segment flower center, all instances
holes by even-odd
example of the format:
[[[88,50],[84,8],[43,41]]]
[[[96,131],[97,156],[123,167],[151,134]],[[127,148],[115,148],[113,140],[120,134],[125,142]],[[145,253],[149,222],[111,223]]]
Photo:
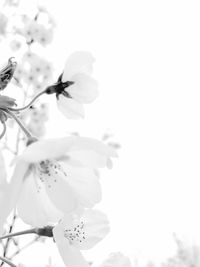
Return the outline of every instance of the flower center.
[[[62,94],[66,97],[71,98],[70,94],[65,90],[68,87],[74,84],[74,82],[73,81],[61,82],[63,81],[58,81],[58,82],[51,86],[49,86],[46,88],[46,92],[47,94],[51,94],[55,93],[57,98],[58,98],[60,94]]]
[[[79,244],[83,242],[86,238],[84,230],[84,224],[81,220],[81,222],[73,228],[71,229],[66,229],[64,232],[64,236],[72,243],[79,243]]]
[[[56,161],[46,160],[42,161],[36,166],[37,177],[39,178],[39,182],[44,183],[50,188],[54,185],[60,177],[67,177],[67,176],[66,172],[62,169],[61,165]],[[38,194],[40,191],[41,187],[38,182],[38,184],[37,189],[38,187]]]

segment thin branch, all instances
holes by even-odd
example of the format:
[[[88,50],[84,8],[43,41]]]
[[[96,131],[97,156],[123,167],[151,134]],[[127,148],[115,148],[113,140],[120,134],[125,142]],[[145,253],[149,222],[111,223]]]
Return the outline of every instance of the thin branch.
[[[5,258],[9,247],[10,241],[12,239],[8,238],[4,247],[4,251],[3,255]],[[13,229],[15,223],[16,217],[17,217],[15,213],[14,213],[13,217],[12,222],[9,228],[9,233],[11,233]],[[2,261],[1,266],[3,266],[4,262],[5,261]]]
[[[9,260],[5,258],[0,256],[0,259],[1,261],[6,263],[12,267],[18,267],[14,264]]]
[[[31,138],[33,137],[32,135],[26,128],[22,123],[20,119],[12,112],[8,109],[5,109],[5,112],[9,114],[18,124],[26,136],[27,138]]]
[[[45,90],[41,92],[33,98],[30,102],[30,103],[25,106],[21,108],[9,108],[9,110],[17,112],[17,111],[21,111],[25,110],[31,106],[32,106],[35,101],[42,95],[45,94],[46,90]]]
[[[13,253],[9,258],[11,260],[12,259],[17,255],[23,250],[27,248],[36,242],[41,238],[40,236],[36,236],[33,240],[22,247],[21,248],[17,248],[19,249]]]

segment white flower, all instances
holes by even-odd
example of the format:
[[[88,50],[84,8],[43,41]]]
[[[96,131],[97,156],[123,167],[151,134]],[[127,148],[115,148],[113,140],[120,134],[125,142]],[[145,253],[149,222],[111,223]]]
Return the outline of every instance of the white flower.
[[[28,18],[26,18],[24,22],[25,22],[24,27],[21,31],[21,33],[25,38],[27,42],[31,42],[33,40],[34,36],[37,31],[37,22],[34,20],[32,20]]]
[[[6,203],[7,194],[8,184],[6,178],[6,173],[4,161],[3,156],[1,152],[0,150],[0,153],[0,187],[0,215],[1,213],[0,220],[0,234],[2,234],[3,226],[7,217],[8,214],[7,213],[5,205]]]
[[[119,252],[115,252],[117,253],[113,253],[109,255],[108,259],[107,259],[98,267],[131,267],[131,262],[129,258],[125,256],[121,253]]]
[[[57,226],[53,228],[53,233],[55,241],[61,256],[64,262],[67,267],[89,267],[89,264],[86,262],[81,253],[80,250],[90,249],[97,243],[103,239],[109,232],[109,223],[107,219],[106,215],[99,211],[95,210],[89,210],[84,211],[83,215],[80,217],[72,214],[70,215],[66,215]]]
[[[52,29],[48,29],[43,26],[44,25],[38,24],[38,30],[35,32],[34,39],[36,41],[42,45],[45,46],[50,43],[51,43],[51,42],[53,38],[53,33]]]
[[[89,138],[77,137],[65,137],[67,138],[54,139],[39,141],[33,143],[28,146],[20,157],[18,157],[16,168],[18,171],[18,165],[24,164],[26,169],[22,174],[14,172],[12,181],[18,181],[17,187],[20,188],[16,201],[19,215],[26,223],[36,226],[44,226],[51,222],[57,221],[65,214],[73,211],[80,207],[92,207],[101,200],[101,189],[99,180],[95,173],[91,167],[93,163],[93,168],[105,166],[110,157],[115,156],[115,152],[101,142]],[[79,152],[84,154],[85,150],[85,157],[94,155],[94,160],[89,164],[89,160],[78,158],[76,153],[73,160],[73,153]]]
[[[88,52],[79,51],[81,52],[74,52],[68,59],[65,65],[63,73],[60,76],[56,84],[48,87],[46,92],[49,94],[56,93],[58,107],[63,114],[68,118],[73,119],[78,119],[84,117],[84,113],[83,104],[90,103],[95,100],[98,95],[97,84],[96,80],[93,79],[90,75],[92,72],[92,66],[94,59],[92,55]]]

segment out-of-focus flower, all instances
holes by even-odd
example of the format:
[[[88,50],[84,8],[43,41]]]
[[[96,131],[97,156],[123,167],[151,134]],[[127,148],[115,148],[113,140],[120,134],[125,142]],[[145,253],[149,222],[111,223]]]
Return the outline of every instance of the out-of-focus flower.
[[[37,93],[46,87],[48,83],[52,81],[52,72],[53,72],[51,63],[46,60],[45,59],[30,51],[29,51],[24,54],[24,55],[18,65],[15,72],[15,77],[17,81],[21,84],[25,83],[25,86],[28,86],[30,90],[31,89],[34,94]]]
[[[9,44],[12,51],[17,52],[20,50],[22,51],[22,49],[25,49],[25,45],[24,40],[22,37],[23,36],[17,35],[15,35],[13,39],[12,37],[10,40],[10,43]]]
[[[15,7],[19,5],[20,0],[5,0],[5,3],[6,5],[15,6]]]
[[[8,22],[8,18],[7,17],[4,13],[0,12],[0,35],[5,35],[6,34],[6,30]]]
[[[75,214],[66,215],[56,227],[54,227],[53,232],[54,238],[61,256],[66,266],[71,267],[89,267],[89,265],[83,257],[80,250],[90,249],[97,243],[103,239],[109,232],[109,223],[107,219],[106,215],[99,211],[95,210],[89,210],[91,209],[85,211],[81,217],[74,215]]]
[[[14,51],[16,51],[20,49],[22,44],[21,43],[20,41],[16,40],[12,40],[10,43],[10,48]]]
[[[112,149],[100,142],[89,138],[79,137],[65,137],[67,138],[52,139],[34,142],[27,147],[21,156],[19,156],[16,165],[16,170],[18,170],[18,165],[22,164],[26,165],[26,171],[21,173],[14,173],[10,184],[18,182],[17,188],[21,188],[17,193],[15,192],[16,197],[15,202],[18,202],[17,206],[19,215],[26,223],[36,226],[44,226],[51,222],[57,221],[66,213],[71,212],[81,207],[92,207],[101,200],[101,189],[98,177],[94,173],[93,168],[105,166],[110,158],[117,155]],[[94,155],[94,158],[90,160],[91,155]],[[84,159],[81,154],[85,155]]]
[[[194,240],[190,240],[185,241],[181,240],[176,237],[175,236],[175,240],[177,245],[177,251],[175,255],[167,260],[166,262],[162,264],[162,267],[183,267],[196,266],[200,266],[200,248],[199,244],[195,243]]]
[[[125,257],[122,253],[118,252],[115,252],[117,253],[113,253],[109,255],[108,259],[107,259],[98,267],[131,267],[131,263],[130,259],[126,256]]]
[[[79,51],[81,52],[74,52],[68,59],[65,65],[63,73],[60,76],[56,84],[51,86],[47,87],[46,92],[48,94],[56,93],[58,107],[63,114],[68,118],[72,119],[76,119],[84,117],[84,113],[83,104],[92,103],[96,98],[98,96],[97,83],[90,75],[92,72],[92,66],[94,59],[92,55],[88,52]]]
[[[35,31],[35,33],[33,37],[34,39],[34,41],[36,41],[42,45],[45,46],[50,43],[52,42],[53,36],[53,30],[51,29],[46,28],[42,25],[38,24],[37,27],[37,31]]]
[[[42,45],[45,46],[51,42],[53,38],[53,29],[52,25],[45,26],[39,22],[38,23],[38,19],[32,19],[26,16],[23,17],[23,22],[24,26],[20,29],[17,29],[18,34],[22,35],[26,40],[27,43],[30,44],[34,42],[37,42]]]

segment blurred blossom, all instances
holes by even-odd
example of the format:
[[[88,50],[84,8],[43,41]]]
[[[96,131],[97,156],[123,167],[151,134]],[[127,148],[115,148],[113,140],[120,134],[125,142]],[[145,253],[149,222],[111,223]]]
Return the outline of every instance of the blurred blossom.
[[[16,52],[20,51],[20,52],[24,49],[26,49],[26,47],[24,43],[24,39],[19,35],[17,34],[10,40],[10,44],[9,44],[12,51]]]
[[[99,242],[108,234],[109,230],[109,223],[107,218],[105,214],[99,211],[95,210],[89,210],[84,211],[82,215],[80,216],[73,214],[66,215],[53,230],[53,233],[55,241],[61,256],[66,266],[71,267],[89,267],[88,261],[87,263],[81,254],[80,250],[84,250],[92,248],[95,244]]]
[[[119,252],[114,253],[110,254],[110,256],[98,267],[131,267],[131,262],[129,258],[125,256],[121,253]]]
[[[8,22],[8,18],[7,17],[4,13],[0,12],[0,35],[5,35],[6,34],[6,30]]]
[[[5,4],[6,5],[13,6],[17,7],[19,5],[20,1],[21,0],[4,0]]]
[[[21,48],[22,44],[19,40],[14,39],[14,41],[13,39],[10,43],[10,47],[13,51],[17,51]]]
[[[36,42],[42,45],[42,46],[46,46],[46,45],[51,43],[53,38],[53,27],[54,29],[53,21],[51,21],[51,17],[46,13],[48,20],[45,24],[40,23],[40,15],[41,13],[39,12],[34,19],[31,18],[27,16],[26,15],[22,16],[22,25],[18,27],[16,25],[16,32],[21,35],[25,38],[27,43],[30,44],[34,42]]]
[[[27,51],[23,56],[21,61],[19,62],[15,72],[15,77],[20,84],[25,84],[25,86],[31,88],[33,94],[37,93],[43,89],[51,82],[52,82],[52,77],[53,69],[51,63],[49,62],[45,59],[30,51]]]
[[[43,25],[38,24],[37,27],[37,31],[35,31],[35,35],[33,37],[34,41],[36,41],[42,45],[45,46],[52,42],[53,37],[53,33],[52,29],[45,28]]]
[[[167,260],[166,262],[162,264],[162,267],[190,267],[195,266],[193,267],[200,266],[200,246],[193,241],[183,241],[179,239],[176,237],[177,251],[175,255]]]
[[[116,156],[116,152],[101,142],[93,139],[81,137],[67,137],[65,138],[43,140],[35,142],[29,145],[22,154],[16,160],[16,166],[13,176],[11,180],[10,193],[13,197],[10,204],[13,209],[17,201],[17,205],[19,216],[27,223],[36,226],[44,226],[51,222],[55,222],[62,218],[64,214],[74,211],[81,207],[91,208],[101,200],[101,189],[99,179],[95,174],[93,170],[95,168],[105,167],[109,159]]]
[[[56,93],[58,107],[63,114],[68,118],[73,119],[78,119],[84,117],[84,111],[83,104],[92,103],[96,98],[98,96],[97,83],[90,75],[92,72],[92,67],[94,60],[93,56],[88,52],[79,51],[81,52],[75,52],[70,56],[66,62],[63,73],[60,76],[56,84],[52,85],[47,88],[47,93],[49,94]]]

